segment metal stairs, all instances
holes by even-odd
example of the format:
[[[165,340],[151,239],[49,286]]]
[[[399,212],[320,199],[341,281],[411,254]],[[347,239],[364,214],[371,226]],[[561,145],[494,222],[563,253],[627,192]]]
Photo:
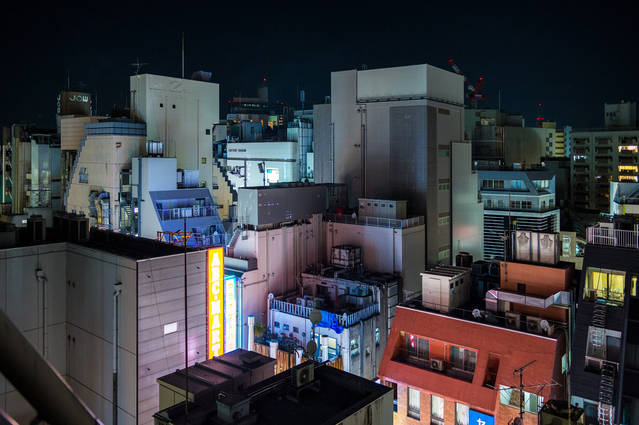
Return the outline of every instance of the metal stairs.
[[[214,158],[214,163],[227,185],[229,189],[232,194],[232,197],[233,201],[237,201],[237,192],[234,188],[229,178],[225,168],[221,166],[217,158]]]
[[[74,162],[71,169],[67,183],[67,185],[64,196],[64,203],[63,205],[66,211],[68,203],[68,198],[70,189],[76,170],[78,166],[80,157],[84,146],[86,141],[86,133],[81,141],[80,146],[78,150],[74,159]]]

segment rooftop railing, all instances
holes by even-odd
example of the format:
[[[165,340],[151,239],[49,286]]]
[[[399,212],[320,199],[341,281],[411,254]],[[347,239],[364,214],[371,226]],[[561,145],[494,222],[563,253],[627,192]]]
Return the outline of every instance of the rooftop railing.
[[[590,244],[638,249],[639,249],[639,232],[632,230],[624,230],[623,230],[598,225],[586,228],[587,243]]]
[[[370,305],[350,314],[344,313],[337,316],[340,326],[347,328],[359,323],[359,321],[367,319],[372,316],[379,313],[379,309],[378,304],[372,304]],[[300,317],[309,318],[312,308],[291,303],[281,300],[273,300],[272,308],[281,312],[293,315]]]
[[[376,217],[364,216],[358,216],[354,218],[348,215],[326,214],[325,216],[326,220],[339,223],[354,224],[378,227],[395,228],[408,228],[424,224],[424,216],[419,216],[403,219],[397,219]]]
[[[211,206],[192,206],[190,207],[178,207],[174,208],[158,209],[158,213],[162,221],[196,217],[202,217],[215,216],[217,207]]]

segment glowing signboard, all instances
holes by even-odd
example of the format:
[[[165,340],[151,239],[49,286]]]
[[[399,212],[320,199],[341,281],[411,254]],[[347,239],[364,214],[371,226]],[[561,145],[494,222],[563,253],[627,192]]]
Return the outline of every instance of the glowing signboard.
[[[484,414],[480,412],[470,409],[469,412],[469,418],[468,425],[494,425],[494,417],[489,415]]]
[[[237,326],[236,321],[236,280],[234,276],[227,276],[224,280],[224,309],[225,313],[224,322],[224,351],[225,353],[236,349],[236,330]]]
[[[224,296],[224,290],[223,285],[224,279],[223,256],[223,247],[208,249],[207,310],[207,319],[208,359],[213,357],[222,355],[224,351],[224,304],[223,300]]]

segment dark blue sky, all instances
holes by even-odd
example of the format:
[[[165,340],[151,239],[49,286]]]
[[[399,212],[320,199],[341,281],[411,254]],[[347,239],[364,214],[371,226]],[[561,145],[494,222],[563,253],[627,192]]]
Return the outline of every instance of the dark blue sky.
[[[448,69],[447,60],[453,57],[473,81],[484,76],[485,106],[496,106],[498,89],[502,90],[502,110],[524,114],[532,126],[539,102],[543,104],[545,118],[580,127],[602,125],[604,101],[639,100],[637,45],[639,33],[630,4],[606,3],[524,2],[420,2],[412,5],[402,2],[371,2],[354,5],[348,2],[263,3],[234,2],[229,4],[214,2],[157,2],[141,6],[100,2],[98,6],[3,6],[4,18],[0,30],[2,94],[0,98],[0,122],[5,125],[14,122],[33,122],[42,126],[54,126],[57,91],[65,87],[67,71],[71,72],[71,88],[98,93],[99,113],[109,112],[114,104],[123,104],[127,98],[128,80],[135,57],[150,64],[142,72],[179,76],[180,70],[179,37],[184,30],[186,41],[186,76],[199,68],[213,72],[214,81],[221,84],[221,103],[237,93],[252,95],[264,75],[270,79],[272,97],[295,103],[297,88],[305,88],[313,103],[321,102],[330,92],[330,72],[367,64],[369,68],[428,63]]]

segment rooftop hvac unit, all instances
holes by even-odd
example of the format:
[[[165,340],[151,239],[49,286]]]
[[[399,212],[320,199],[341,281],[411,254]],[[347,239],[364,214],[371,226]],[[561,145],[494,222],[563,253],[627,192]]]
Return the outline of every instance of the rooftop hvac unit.
[[[528,332],[540,335],[544,332],[541,326],[542,319],[538,317],[527,317],[526,324],[526,328]]]
[[[444,360],[440,359],[433,358],[430,362],[431,366],[431,369],[439,371],[443,371],[445,367],[445,363]]]
[[[292,383],[295,388],[298,388],[313,382],[314,378],[314,366],[313,362],[309,362],[301,366],[293,369],[291,374],[292,378]]]
[[[194,205],[193,208],[193,216],[195,217],[199,217],[200,215],[200,206],[198,205]]]
[[[521,318],[519,313],[507,312],[506,313],[506,327],[510,329],[520,330]]]

